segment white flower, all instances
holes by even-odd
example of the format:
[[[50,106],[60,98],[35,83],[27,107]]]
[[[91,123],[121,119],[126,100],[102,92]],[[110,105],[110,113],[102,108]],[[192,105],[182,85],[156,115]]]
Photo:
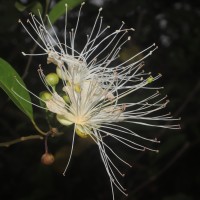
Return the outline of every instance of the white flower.
[[[157,138],[146,138],[121,125],[120,122],[124,122],[146,126],[150,126],[174,129],[180,129],[179,125],[165,125],[166,121],[178,120],[171,117],[170,113],[158,116],[156,113],[167,105],[166,97],[160,98],[160,94],[157,90],[161,88],[152,88],[147,85],[161,77],[160,74],[154,77],[142,70],[144,65],[143,60],[150,55],[157,48],[154,44],[120,64],[116,65],[115,61],[117,60],[121,47],[131,38],[126,36],[128,32],[133,31],[133,29],[123,29],[124,21],[119,29],[107,35],[104,34],[109,27],[102,28],[102,17],[100,17],[101,8],[100,8],[93,27],[90,34],[86,38],[86,44],[79,53],[75,48],[75,41],[79,23],[81,10],[84,3],[81,6],[76,26],[67,33],[67,14],[66,18],[64,32],[64,43],[61,43],[57,36],[56,32],[47,16],[48,21],[53,32],[53,35],[49,32],[40,16],[40,21],[34,15],[30,14],[31,18],[28,22],[41,41],[39,42],[20,20],[19,21],[31,37],[45,53],[39,54],[29,54],[23,53],[23,55],[47,55],[47,63],[52,63],[57,67],[55,71],[62,81],[63,92],[69,97],[69,103],[65,102],[63,97],[52,87],[47,84],[42,69],[38,70],[41,79],[49,91],[53,95],[51,99],[44,101],[48,110],[56,114],[57,119],[61,124],[66,125],[74,124],[74,129],[71,153],[68,163],[64,172],[65,173],[70,161],[73,149],[75,133],[83,138],[87,137],[91,137],[98,146],[102,160],[109,176],[112,189],[113,199],[114,199],[113,185],[115,185],[120,191],[126,195],[125,190],[119,182],[117,177],[116,172],[123,176],[123,175],[107,154],[107,150],[122,162],[129,166],[132,166],[116,154],[106,142],[106,138],[110,137],[126,146],[136,150],[144,151],[146,149],[157,152],[157,150],[152,149],[134,142],[134,137],[158,143]],[[148,89],[153,89],[156,91],[144,99],[136,102],[128,103],[123,102],[123,98],[140,89],[144,92]],[[106,51],[111,48],[111,51],[105,55]],[[141,59],[137,57],[144,55]]]

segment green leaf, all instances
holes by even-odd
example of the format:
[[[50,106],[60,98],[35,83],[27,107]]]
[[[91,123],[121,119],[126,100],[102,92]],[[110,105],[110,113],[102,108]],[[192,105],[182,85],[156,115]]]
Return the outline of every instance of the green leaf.
[[[15,7],[16,7],[18,11],[22,12],[28,7],[26,6],[21,3],[17,1],[15,3]]]
[[[32,11],[35,15],[39,16],[38,10],[39,10],[41,14],[43,12],[43,8],[41,3],[40,2],[36,2],[32,4],[30,4],[30,7],[31,13]]]
[[[30,96],[27,90],[21,87],[22,84],[26,89],[26,87],[23,81],[16,71],[11,67],[11,65],[1,58],[0,59],[0,87],[6,92],[9,97],[21,111],[23,111],[33,122],[33,113],[32,104],[25,101],[26,100],[30,102],[31,102]],[[18,79],[18,83],[17,81]]]
[[[15,6],[18,11],[22,12],[28,9],[36,15],[38,16],[39,14],[38,15],[38,10],[39,10],[41,14],[43,12],[43,8],[41,3],[39,1],[28,3],[30,4],[24,5],[21,3],[17,1],[16,3],[15,1]]]
[[[49,14],[49,18],[50,18],[52,24],[55,23],[56,20],[65,13],[66,9],[65,4],[69,5],[68,6],[68,10],[69,10],[75,7],[84,1],[82,0],[62,0],[56,4],[52,9]]]

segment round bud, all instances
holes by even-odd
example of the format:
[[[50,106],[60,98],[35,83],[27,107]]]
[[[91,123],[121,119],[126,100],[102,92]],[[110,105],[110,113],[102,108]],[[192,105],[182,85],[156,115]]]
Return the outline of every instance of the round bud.
[[[147,78],[147,82],[150,83],[152,83],[154,79],[151,75],[150,77]]]
[[[81,137],[82,138],[87,138],[88,136],[88,134],[83,132],[78,129],[75,129],[77,135]]]
[[[81,91],[81,87],[80,84],[75,84],[74,86],[74,90],[78,93],[82,92]]]
[[[47,91],[44,91],[39,94],[40,98],[44,101],[47,101],[51,99],[52,98],[52,94]]]
[[[51,136],[53,137],[57,135],[58,135],[59,132],[57,128],[52,127],[51,130]]]
[[[56,117],[59,122],[63,125],[68,126],[74,123],[65,118],[65,116],[57,114]]]
[[[54,160],[55,160],[53,155],[49,153],[46,153],[42,155],[41,159],[41,163],[45,165],[49,165],[53,164]]]
[[[63,72],[62,71],[58,66],[56,69],[56,73],[61,80],[67,80],[66,74]]]
[[[59,81],[59,78],[57,74],[55,73],[49,73],[45,78],[48,85],[52,86],[52,87],[57,85]]]
[[[68,95],[64,95],[63,97],[64,101],[68,104],[70,103],[70,99]]]

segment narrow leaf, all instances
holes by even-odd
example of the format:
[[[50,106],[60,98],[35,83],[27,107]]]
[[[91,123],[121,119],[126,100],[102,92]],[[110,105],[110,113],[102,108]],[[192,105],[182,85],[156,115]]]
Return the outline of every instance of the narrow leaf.
[[[0,87],[6,92],[9,97],[21,111],[23,111],[33,122],[33,113],[32,104],[25,101],[26,100],[30,102],[31,102],[30,96],[27,90],[23,89],[21,85],[22,85],[25,87],[26,87],[23,81],[16,71],[11,67],[11,65],[1,58],[0,59]],[[17,81],[18,79],[18,83]]]
[[[43,8],[41,3],[39,2],[35,2],[32,4],[30,4],[30,8],[31,12],[32,12],[36,15],[39,16],[38,12],[39,10],[41,14],[43,12]]]
[[[31,13],[32,11],[35,15],[39,16],[38,14],[38,10],[39,10],[41,14],[43,12],[43,8],[41,3],[39,1],[28,3],[30,4],[23,5],[21,2],[20,4],[17,0],[17,2],[15,2],[15,6],[18,11],[22,12],[26,10],[31,10]]]
[[[21,12],[22,12],[28,7],[26,6],[21,3],[17,1],[16,0],[15,5],[16,9]]]
[[[81,3],[82,2],[84,1],[82,0],[62,0],[56,4],[52,9],[49,14],[49,18],[50,18],[52,24],[55,23],[56,20],[65,13],[66,7],[65,9],[65,5],[66,3],[68,7],[68,11],[69,10],[75,7]]]

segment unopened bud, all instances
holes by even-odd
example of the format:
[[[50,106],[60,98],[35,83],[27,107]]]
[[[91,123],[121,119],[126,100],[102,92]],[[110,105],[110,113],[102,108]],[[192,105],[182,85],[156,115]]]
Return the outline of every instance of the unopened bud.
[[[61,67],[57,67],[56,69],[56,73],[61,80],[67,80],[67,76],[66,75],[60,68]]]
[[[52,98],[52,94],[47,91],[44,91],[39,94],[40,98],[44,101],[47,101],[51,99]]]
[[[154,79],[151,75],[150,77],[147,78],[147,82],[150,83],[152,83]]]
[[[75,129],[77,135],[81,137],[82,138],[87,138],[88,136],[88,134],[83,132],[78,129]]]
[[[70,99],[68,95],[64,95],[63,97],[64,101],[68,104],[70,103]]]
[[[55,73],[51,73],[49,74],[45,77],[45,78],[48,85],[52,86],[52,87],[57,85],[59,81],[59,78],[57,74]]]
[[[82,92],[81,91],[81,87],[80,84],[75,84],[74,86],[74,90],[78,93]]]
[[[51,136],[53,137],[57,135],[58,135],[58,129],[53,127],[52,127],[50,131],[51,131]]]
[[[46,153],[42,155],[41,160],[42,164],[46,165],[50,165],[54,163],[54,159],[55,160],[53,155],[49,153]]]

